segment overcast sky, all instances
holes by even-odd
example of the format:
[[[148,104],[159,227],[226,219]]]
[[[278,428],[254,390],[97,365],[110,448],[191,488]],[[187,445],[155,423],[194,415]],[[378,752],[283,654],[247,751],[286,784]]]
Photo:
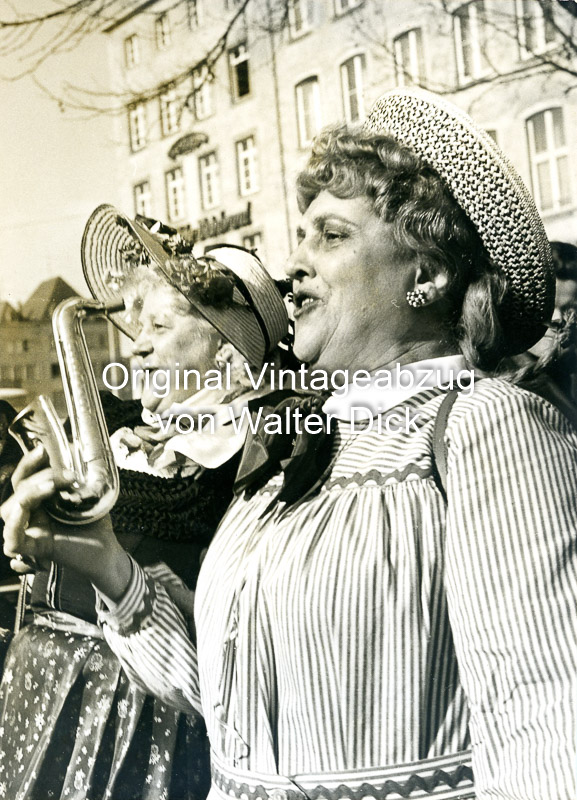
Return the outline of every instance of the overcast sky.
[[[0,77],[0,99],[2,111],[0,130],[1,176],[0,207],[0,299],[15,303],[26,300],[41,280],[60,275],[82,294],[86,292],[79,256],[80,241],[84,225],[92,210],[102,202],[117,203],[114,175],[112,123],[110,117],[80,118],[78,112],[62,111],[36,87],[30,77],[11,83]],[[67,79],[79,84],[104,75],[105,69],[102,50],[102,39],[84,41],[80,49],[72,53],[55,56],[41,69],[40,78],[52,87]],[[13,75],[17,67],[17,56],[0,56],[0,75]]]

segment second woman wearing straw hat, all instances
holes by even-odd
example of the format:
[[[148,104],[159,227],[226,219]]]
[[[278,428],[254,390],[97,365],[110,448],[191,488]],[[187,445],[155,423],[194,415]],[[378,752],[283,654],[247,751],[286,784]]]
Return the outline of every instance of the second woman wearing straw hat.
[[[21,631],[10,648],[0,694],[0,796],[15,798],[49,797],[200,800],[207,794],[210,776],[206,731],[199,714],[183,715],[129,683],[96,624],[94,589],[79,571],[54,565],[35,574],[32,596],[33,622]],[[126,308],[112,319],[133,339],[132,354],[149,379],[162,372],[174,378],[176,367],[193,370],[202,378],[231,362],[245,360],[259,368],[286,330],[287,319],[282,299],[257,257],[234,247],[221,247],[208,259],[195,260],[190,247],[174,231],[151,233],[145,225],[130,221],[110,206],[98,207],[87,224],[83,242],[83,258],[87,281],[99,299],[123,298]],[[135,560],[159,577],[170,572],[174,592],[195,587],[202,554],[232,497],[232,486],[246,432],[231,425],[230,404],[239,415],[248,402],[266,393],[266,386],[250,393],[232,368],[231,387],[196,392],[194,387],[155,391],[152,379],[145,385],[141,401],[123,402],[108,394],[103,397],[105,414],[120,475],[120,497],[112,513],[119,541]],[[181,433],[169,422],[172,410],[196,417],[199,412],[211,412],[215,429]]]

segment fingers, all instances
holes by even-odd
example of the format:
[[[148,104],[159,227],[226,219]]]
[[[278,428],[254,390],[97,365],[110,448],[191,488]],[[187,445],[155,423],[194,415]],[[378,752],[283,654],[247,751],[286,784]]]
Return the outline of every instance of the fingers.
[[[10,560],[10,566],[13,571],[21,575],[30,573],[35,571],[36,566],[32,558],[25,557],[18,553],[18,556]]]
[[[38,471],[41,466],[47,466],[48,462],[48,458],[46,452],[41,444],[31,451],[25,454],[14,471],[12,478],[12,484],[14,488],[25,478]]]
[[[12,478],[12,484],[15,490],[21,482],[28,478],[39,473],[42,467],[49,467],[48,455],[41,443],[33,450],[25,454],[14,471]],[[53,470],[53,477],[55,481],[56,489],[69,488],[76,478],[76,475],[71,471],[65,469],[63,470]]]
[[[14,494],[0,507],[0,514],[5,522],[4,531],[4,553],[14,560],[13,568],[18,572],[27,571],[26,557],[43,556],[52,550],[52,537],[49,518],[39,507],[43,501],[51,497],[56,490],[70,486],[73,481],[55,477],[53,470],[48,468],[40,469],[44,456],[43,451],[39,450],[32,453],[14,482],[15,488]],[[20,554],[24,560],[17,558]]]
[[[7,522],[7,517],[14,512],[14,507],[19,507],[23,511],[30,512],[35,508],[45,499],[51,496],[56,489],[56,485],[53,473],[51,469],[47,468],[36,472],[28,477],[15,481],[15,489],[14,493],[0,508],[0,512],[3,519]]]
[[[27,536],[28,530],[31,523],[31,514],[33,510],[29,505],[30,499],[23,502],[19,501],[18,495],[14,495],[1,508],[3,518],[5,522],[4,529],[4,553],[8,556],[13,558],[19,554],[26,555],[34,555],[31,551],[33,540]],[[36,511],[33,522],[41,526],[48,521],[46,512]],[[37,492],[35,497],[39,503],[53,492],[46,489],[42,492]]]

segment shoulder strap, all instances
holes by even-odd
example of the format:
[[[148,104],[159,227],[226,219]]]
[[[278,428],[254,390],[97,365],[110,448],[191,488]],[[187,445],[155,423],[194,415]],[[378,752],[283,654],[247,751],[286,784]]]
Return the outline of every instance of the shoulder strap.
[[[454,389],[447,392],[441,403],[435,420],[433,432],[433,470],[436,483],[446,501],[447,452],[444,441],[444,437],[450,412],[459,394],[460,389]]]

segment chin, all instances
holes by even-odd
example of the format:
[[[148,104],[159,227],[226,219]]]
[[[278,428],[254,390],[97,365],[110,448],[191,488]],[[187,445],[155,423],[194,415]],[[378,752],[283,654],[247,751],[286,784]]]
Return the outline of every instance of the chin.
[[[293,353],[298,360],[311,366],[316,365],[319,357],[318,350],[312,346],[312,343],[304,341],[299,341],[298,337],[296,337],[293,346]]]

